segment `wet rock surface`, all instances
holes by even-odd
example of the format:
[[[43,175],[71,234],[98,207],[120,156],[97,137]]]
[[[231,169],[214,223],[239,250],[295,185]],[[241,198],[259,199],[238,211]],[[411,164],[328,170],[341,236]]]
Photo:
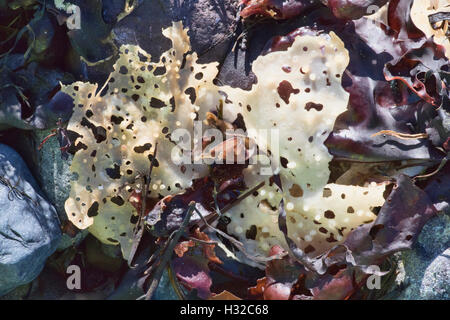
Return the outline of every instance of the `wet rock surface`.
[[[420,296],[426,299],[441,300],[450,300],[450,249],[447,249],[437,257],[433,261],[427,268],[425,271],[420,288]]]
[[[424,227],[415,246],[411,249],[402,253],[402,263],[404,267],[403,282],[402,286],[404,287],[397,299],[415,300],[422,299],[444,299],[446,300],[450,298],[450,284],[449,280],[450,270],[450,234],[450,218],[447,214],[443,214],[431,219]]]
[[[60,222],[54,208],[42,195],[36,182],[24,162],[14,150],[4,145],[0,145],[0,206],[2,210],[0,217],[0,272],[2,276],[0,280],[0,295],[5,294],[15,288],[31,281],[41,272],[47,258],[55,251],[61,237]]]
[[[221,1],[211,0],[172,1],[144,1],[130,14],[117,23],[112,30],[117,45],[125,44],[137,44],[152,55],[153,59],[159,59],[159,55],[169,48],[170,42],[161,34],[161,30],[171,25],[172,21],[182,21],[184,26],[189,28],[189,34],[193,51],[197,52],[200,58],[199,62],[222,61],[224,58],[232,39],[232,35],[236,28],[237,2],[230,0]]]
[[[67,220],[64,208],[64,204],[70,192],[70,183],[72,176],[70,169],[71,159],[63,160],[61,154],[60,145],[56,137],[53,137],[43,144],[41,150],[37,150],[37,176],[44,192],[49,199],[54,205],[60,217],[63,221]],[[34,137],[35,145],[39,145],[48,135],[52,133],[51,130],[40,130],[34,132]]]

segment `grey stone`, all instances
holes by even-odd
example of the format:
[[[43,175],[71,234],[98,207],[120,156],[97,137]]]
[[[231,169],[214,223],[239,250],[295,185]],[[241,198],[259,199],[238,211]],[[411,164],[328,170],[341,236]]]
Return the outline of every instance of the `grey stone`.
[[[0,296],[5,294],[17,287],[28,283],[38,276],[44,266],[46,260],[56,249],[61,237],[60,223],[55,209],[41,194],[37,184],[21,157],[12,148],[0,144],[0,175],[1,179],[0,188],[0,207],[2,211],[0,218]]]
[[[44,193],[56,209],[62,223],[68,220],[64,207],[65,202],[69,195],[70,191],[70,182],[73,175],[70,171],[71,160],[71,156],[66,160],[61,158],[60,146],[57,137],[52,137],[43,145],[41,150],[37,151],[36,174]],[[60,251],[72,246],[76,246],[83,241],[89,233],[87,229],[81,231],[73,238],[64,233],[57,250]],[[34,135],[35,145],[39,145],[47,135],[51,134],[51,130],[35,130]]]
[[[440,255],[426,268],[420,288],[420,295],[426,299],[435,300],[450,300],[450,248],[447,249]]]
[[[406,251],[401,254],[401,260],[404,270],[397,278],[402,278],[401,283],[400,294],[396,298],[402,300],[441,299],[449,299],[449,281],[450,265],[449,261],[450,233],[450,217],[445,214],[441,214],[429,220],[422,230],[417,242],[412,249]]]
[[[57,137],[52,137],[43,145],[37,156],[37,178],[39,181],[45,194],[55,207],[62,221],[68,220],[67,219],[64,207],[65,202],[69,195],[70,191],[70,182],[73,176],[70,171],[71,157],[67,160],[62,160],[61,155],[60,146]],[[51,133],[51,130],[34,130],[35,144],[38,145]]]
[[[450,246],[450,215],[440,213],[438,216],[431,219],[425,224],[420,234],[418,239],[418,243],[417,247],[421,247],[428,257],[433,258],[441,253]]]
[[[65,250],[70,247],[76,247],[81,244],[81,243],[89,234],[88,228],[84,230],[82,230],[75,235],[75,237],[71,237],[68,235],[64,233],[63,234],[60,241],[58,245],[57,252]]]

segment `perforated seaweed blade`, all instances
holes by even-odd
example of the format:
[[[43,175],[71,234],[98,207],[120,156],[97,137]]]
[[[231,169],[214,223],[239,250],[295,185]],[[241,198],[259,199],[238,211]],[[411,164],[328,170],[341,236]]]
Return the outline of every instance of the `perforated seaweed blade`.
[[[426,37],[432,37],[435,43],[444,47],[446,57],[450,60],[450,38],[448,35],[450,26],[444,17],[445,14],[450,14],[450,6],[448,0],[423,0],[421,1],[415,0],[411,8],[411,18],[416,27],[420,29],[424,33]],[[439,15],[440,12],[442,17],[438,22],[431,24],[429,17],[433,15]]]
[[[227,105],[225,116],[232,120],[240,113],[245,123],[249,136],[255,140],[260,148],[268,150],[274,167],[278,167],[283,188],[283,192],[267,181],[266,186],[256,194],[244,201],[227,214],[232,219],[227,231],[237,236],[256,254],[266,254],[273,244],[285,245],[284,236],[278,228],[278,202],[283,196],[287,213],[288,236],[303,250],[310,255],[318,255],[344,239],[346,234],[358,225],[373,220],[375,216],[370,210],[384,203],[383,193],[385,186],[371,185],[365,187],[327,184],[330,173],[328,165],[332,157],[323,143],[333,128],[336,117],[346,110],[349,95],[341,86],[342,75],[349,61],[349,56],[342,41],[332,32],[315,36],[299,36],[287,51],[274,52],[258,58],[253,64],[253,71],[257,77],[257,82],[249,92],[232,88],[223,88],[231,102]],[[254,166],[246,170],[245,177],[246,183],[250,188],[257,184],[260,166]]]
[[[156,197],[178,192],[189,186],[194,178],[204,175],[207,169],[205,165],[178,164],[172,161],[172,153],[176,156],[180,151],[171,138],[171,134],[178,128],[186,129],[189,134],[193,134],[193,122],[194,118],[203,119],[203,108],[214,108],[217,98],[217,90],[212,81],[217,73],[217,63],[197,64],[197,53],[188,53],[190,45],[186,30],[179,21],[163,31],[164,35],[172,41],[172,48],[163,53],[158,63],[151,62],[151,57],[138,46],[125,45],[120,48],[120,54],[104,90],[99,90],[97,85],[79,82],[67,86],[62,89],[74,97],[75,109],[69,122],[68,129],[78,134],[75,144],[79,150],[75,153],[71,168],[78,178],[71,182],[71,193],[65,204],[65,208],[69,218],[79,229],[89,228],[90,232],[105,243],[121,244],[123,253],[127,257],[130,250],[132,231],[137,220],[135,208],[127,201],[134,190],[142,188],[142,178],[149,171],[156,145],[158,146],[151,177],[150,196]]]

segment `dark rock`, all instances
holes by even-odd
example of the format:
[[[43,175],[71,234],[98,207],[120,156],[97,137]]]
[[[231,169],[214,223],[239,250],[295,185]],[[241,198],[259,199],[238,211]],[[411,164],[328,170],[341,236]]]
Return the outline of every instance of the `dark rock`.
[[[215,0],[193,0],[181,1],[172,0],[168,1],[145,1],[130,14],[117,23],[113,30],[113,36],[117,45],[128,44],[137,44],[152,55],[153,59],[158,60],[161,53],[169,48],[171,42],[161,34],[161,30],[171,25],[172,21],[182,21],[184,26],[189,28],[189,34],[193,51],[197,52],[201,62],[223,61],[232,39],[232,35],[236,27],[237,2],[230,0],[219,1]]]
[[[234,52],[230,52],[226,57],[218,76],[219,83],[223,85],[228,85],[232,87],[239,88],[246,90],[250,90],[252,86],[257,80],[255,74],[251,70],[251,62],[254,62],[250,58],[250,54],[245,50],[238,47]]]
[[[67,34],[73,47],[84,60],[90,63],[97,63],[109,58],[114,55],[114,46],[109,37],[112,26],[105,22],[102,15],[103,5],[101,0],[78,0],[70,3],[72,3],[80,8],[80,27],[78,30],[76,27],[68,31]]]
[[[103,300],[114,290],[114,284],[113,279],[102,284],[91,291],[79,290],[76,289],[72,290],[68,289],[67,284],[67,278],[70,274],[62,274],[46,266],[37,280],[33,281],[33,287],[27,297],[27,300]],[[89,271],[81,267],[82,284],[82,288],[84,288],[83,281],[88,280],[85,278],[91,276],[98,279],[105,277],[100,273],[95,273],[90,270],[89,269],[90,275],[86,273]]]
[[[55,250],[59,242],[61,235],[59,219],[53,206],[42,197],[36,182],[21,158],[12,148],[0,144],[0,206],[2,210],[0,217],[0,275],[0,295],[3,295],[15,288],[31,281],[40,273],[44,266],[46,260]]]
[[[40,183],[45,194],[55,207],[62,221],[68,220],[67,219],[64,207],[66,199],[68,198],[70,191],[70,182],[74,176],[70,171],[71,157],[67,160],[63,160],[61,156],[61,152],[59,143],[57,137],[52,137],[43,144],[41,150],[36,150],[37,154],[36,165],[36,177]],[[37,146],[52,132],[49,130],[36,130],[34,133],[35,145]]]
[[[42,146],[41,150],[37,150],[37,146],[51,133],[51,130],[36,130],[32,132],[34,152],[27,155],[27,158],[33,158],[33,172],[38,180],[43,192],[56,209],[62,224],[68,221],[64,206],[70,192],[70,180],[74,177],[70,170],[71,160],[71,156],[66,160],[62,159],[59,141],[56,137],[49,138]],[[57,250],[60,251],[72,246],[78,246],[90,232],[86,229],[77,233],[74,238],[64,233]],[[21,146],[23,142],[18,144]]]
[[[219,84],[228,85],[246,90],[250,90],[251,86],[257,81],[256,77],[251,70],[252,62],[259,56],[267,51],[267,45],[273,37],[283,36],[298,28],[313,23],[305,17],[280,22],[272,20],[267,22],[257,24],[252,26],[247,24],[237,30],[236,35],[231,42],[232,45],[228,48],[226,56],[218,76]]]
[[[34,62],[23,67],[23,56],[19,54],[8,56],[7,60],[0,61],[0,63],[6,63],[0,77],[0,130],[6,129],[12,127],[26,129],[55,127],[58,118],[66,120],[72,115],[73,103],[71,97],[59,91],[60,86],[60,82],[65,83],[73,82],[73,77],[69,74],[56,69],[51,70],[41,66]],[[13,71],[18,68],[19,70]]]
[[[123,0],[104,0],[100,8],[99,0],[95,1],[89,5],[81,0],[73,2],[80,6],[82,15],[91,17],[90,21],[81,24],[81,30],[72,30],[68,33],[72,46],[69,57],[72,72],[85,81],[103,83],[111,71],[113,65],[117,58],[118,49],[121,45],[128,44],[138,45],[152,55],[152,61],[158,61],[161,53],[170,48],[170,41],[161,34],[162,29],[171,26],[173,21],[182,21],[184,26],[189,28],[189,35],[191,39],[192,50],[198,53],[199,62],[203,63],[215,61],[222,62],[233,41],[233,34],[237,25],[236,19],[238,2],[231,0],[220,1],[214,0],[190,0],[181,2],[176,0],[164,1],[136,1],[137,5],[135,9],[127,15],[123,15],[122,6]],[[91,43],[102,43],[98,46],[92,47]]]
[[[44,14],[41,19],[34,20],[34,19],[30,22],[29,26],[33,31],[34,37],[28,37],[28,45],[32,47],[32,53],[34,58],[40,59],[45,58],[45,53],[49,48],[53,39],[55,32],[53,24],[48,14]]]
[[[148,268],[147,262],[151,254],[155,250],[154,241],[146,234],[144,234],[135,257],[135,261],[133,261],[133,268],[129,268],[122,278],[119,284],[107,299],[110,300],[135,300],[145,295],[143,288],[144,271]],[[169,279],[167,269],[165,269],[157,289],[152,298],[154,300],[176,300],[178,297]]]
[[[33,283],[29,283],[18,287],[6,294],[2,296],[0,296],[0,301],[3,300],[25,300],[27,297],[29,293]]]
[[[121,251],[120,246],[103,244],[93,236],[88,236],[84,242],[86,259],[87,263],[91,265],[100,270],[111,273],[118,272],[122,266],[125,261],[123,260]]]
[[[117,16],[124,10],[125,6],[125,0],[103,0],[102,3],[102,15],[104,22],[108,24],[115,23],[117,20]]]

